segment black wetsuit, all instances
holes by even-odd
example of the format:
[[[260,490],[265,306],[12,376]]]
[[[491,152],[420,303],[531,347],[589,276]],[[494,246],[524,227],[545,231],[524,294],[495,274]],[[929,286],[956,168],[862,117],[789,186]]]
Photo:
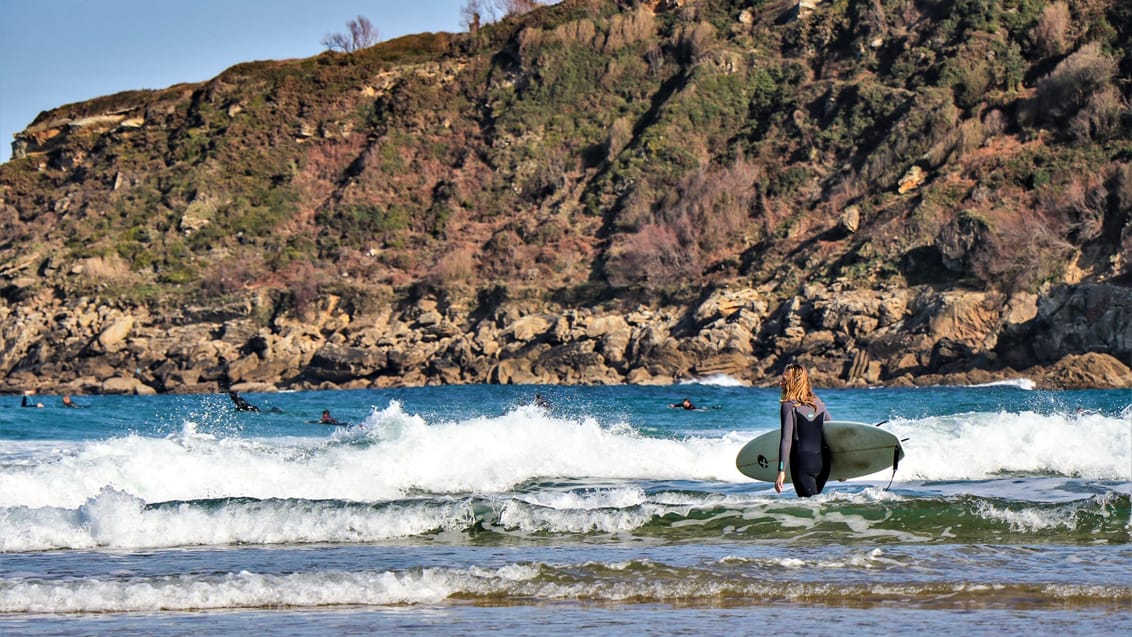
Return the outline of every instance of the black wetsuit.
[[[228,391],[229,395],[236,407],[237,411],[257,412],[261,411],[258,408],[250,404],[235,391]]]
[[[824,441],[823,434],[823,423],[831,418],[823,402],[815,397],[816,409],[790,401],[781,404],[780,470],[786,467],[784,460],[788,459],[792,482],[797,495],[801,497],[808,497],[821,493],[830,473],[830,452]]]

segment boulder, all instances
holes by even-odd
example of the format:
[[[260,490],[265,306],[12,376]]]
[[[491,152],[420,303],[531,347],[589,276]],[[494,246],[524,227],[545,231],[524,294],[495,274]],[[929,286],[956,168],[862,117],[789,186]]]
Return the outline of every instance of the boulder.
[[[609,315],[607,316],[594,317],[587,321],[585,325],[585,336],[590,339],[600,339],[614,332],[625,332],[629,330],[629,325],[621,315]]]
[[[260,364],[260,359],[255,353],[230,362],[228,366],[227,374],[230,382],[235,383],[249,379],[251,375]]]
[[[527,343],[546,333],[552,325],[552,321],[545,316],[541,315],[529,315],[517,319],[510,326],[508,333],[513,340],[522,343]]]
[[[929,369],[934,372],[946,371],[946,368],[956,366],[961,368],[974,358],[974,351],[965,343],[948,338],[943,338],[936,343],[932,350],[929,365]]]
[[[701,378],[718,375],[724,375],[736,378],[745,377],[752,362],[748,356],[738,352],[725,352],[707,358],[696,363],[692,371],[695,376]]]
[[[448,357],[435,357],[430,362],[427,371],[429,378],[443,384],[458,384],[464,381],[463,366]]]
[[[255,382],[243,382],[232,384],[229,389],[242,393],[269,393],[277,391],[277,387],[273,383]]]
[[[310,362],[302,372],[304,377],[317,381],[341,382],[375,375],[385,367],[388,361],[387,357],[379,350],[357,348],[331,344],[326,344],[316,351]]]
[[[602,356],[593,350],[593,341],[586,340],[550,348],[540,354],[531,366],[532,372],[546,382],[572,384],[592,384],[611,375]]]
[[[926,179],[926,173],[918,166],[914,165],[899,179],[898,193],[904,194],[917,189]]]
[[[838,222],[838,228],[843,232],[847,234],[851,234],[856,232],[860,223],[860,208],[857,206],[849,206],[840,214]]]
[[[489,376],[489,382],[496,384],[532,384],[537,383],[539,379],[531,370],[530,361],[523,358],[510,358],[499,361],[492,369]]]
[[[625,354],[631,339],[632,332],[630,328],[626,325],[624,329],[620,329],[608,332],[603,335],[597,347],[596,351],[602,355],[608,364],[617,365],[625,360]]]
[[[672,376],[662,375],[654,375],[646,367],[637,367],[630,370],[626,375],[625,382],[633,385],[654,386],[665,386],[673,384],[675,380]]]
[[[704,325],[722,319],[726,319],[743,310],[753,311],[757,314],[766,313],[766,304],[761,301],[757,291],[750,288],[743,288],[734,290],[717,290],[710,295],[694,309],[693,320],[699,325]]]
[[[993,299],[987,293],[958,291],[941,293],[934,296],[924,310],[927,314],[928,334],[937,340],[946,339],[967,345],[974,351],[993,348],[997,341],[999,314]]]
[[[132,316],[127,315],[118,318],[111,322],[98,336],[95,342],[95,351],[102,353],[111,353],[120,350],[124,345],[124,341],[134,327],[135,321]]]
[[[963,273],[969,268],[970,254],[980,245],[988,231],[987,223],[978,216],[964,212],[960,214],[943,227],[935,239],[934,246],[938,251],[943,265],[947,270],[957,273]]]
[[[1065,356],[1043,373],[1039,381],[1040,386],[1056,389],[1128,388],[1132,388],[1132,369],[1116,358],[1104,353],[1091,352],[1085,354]]]
[[[135,377],[115,376],[102,382],[101,392],[107,394],[155,395],[156,391]]]
[[[1132,289],[1113,286],[1089,284],[1062,288],[1045,298],[1039,305],[1038,315],[1032,322],[1034,335],[1032,343],[1038,362],[1059,361],[1067,355],[1096,351],[1105,351],[1124,361],[1132,361]]]

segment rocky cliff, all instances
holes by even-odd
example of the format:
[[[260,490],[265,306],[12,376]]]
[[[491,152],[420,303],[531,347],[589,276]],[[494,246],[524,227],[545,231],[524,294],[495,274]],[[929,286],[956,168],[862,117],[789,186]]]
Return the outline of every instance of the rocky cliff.
[[[16,138],[14,159],[0,167],[0,391],[193,392],[235,388],[388,386],[436,383],[658,383],[719,373],[769,385],[789,359],[806,363],[824,385],[975,383],[1025,376],[1050,387],[1132,387],[1132,45],[1132,8],[1121,2],[794,2],[569,0],[468,33],[414,35],[349,54],[239,65],[208,82],[109,96],[44,113]]]
[[[786,361],[805,363],[824,386],[971,384],[1025,378],[1050,388],[1132,387],[1132,373],[1124,362],[1132,358],[1132,290],[1111,286],[1083,285],[1057,288],[1043,297],[915,289],[860,291],[809,286],[799,295],[780,302],[752,288],[717,289],[692,305],[610,311],[599,308],[568,308],[529,303],[507,303],[490,309],[425,299],[361,316],[350,315],[333,295],[304,320],[280,318],[267,325],[256,324],[256,308],[192,308],[155,315],[141,309],[101,305],[84,298],[67,304],[47,299],[18,312],[2,311],[5,349],[0,365],[11,370],[0,389],[86,393],[213,392],[232,387],[250,392],[283,388],[346,388],[459,383],[658,384],[722,374],[754,384],[772,384]]]

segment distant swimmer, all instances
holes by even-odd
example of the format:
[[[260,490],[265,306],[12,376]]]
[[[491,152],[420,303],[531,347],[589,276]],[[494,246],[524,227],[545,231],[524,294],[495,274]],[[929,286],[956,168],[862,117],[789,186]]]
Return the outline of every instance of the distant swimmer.
[[[240,396],[236,390],[229,390],[228,394],[236,407],[237,411],[257,412],[261,411],[256,407],[248,402]]]
[[[350,423],[343,422],[338,420],[333,417],[328,409],[323,411],[320,420],[316,422],[320,424],[335,426],[351,426]]]
[[[534,404],[538,407],[546,409],[550,408],[550,402],[544,397],[540,394],[536,393],[534,400]]]
[[[696,408],[694,404],[688,398],[684,398],[682,402],[669,404],[669,408],[681,408],[687,410],[695,410]]]
[[[21,407],[28,407],[43,408],[44,406],[42,402],[38,402],[34,403],[29,402],[27,393],[22,398]]]
[[[62,406],[65,408],[79,408],[83,406],[73,402],[73,401],[70,395],[64,395],[62,398]]]

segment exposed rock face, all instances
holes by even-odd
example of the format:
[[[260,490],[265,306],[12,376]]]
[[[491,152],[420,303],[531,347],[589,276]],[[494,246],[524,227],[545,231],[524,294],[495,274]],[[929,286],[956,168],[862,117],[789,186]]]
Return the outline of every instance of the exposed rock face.
[[[508,304],[477,320],[459,306],[441,309],[429,298],[402,309],[385,308],[364,317],[344,315],[331,297],[311,321],[258,324],[238,313],[196,316],[189,310],[159,319],[144,308],[110,307],[83,298],[66,306],[50,297],[37,306],[0,306],[3,392],[26,390],[93,393],[212,392],[229,387],[260,391],[272,388],[344,388],[466,383],[663,384],[684,378],[726,374],[753,384],[772,384],[786,361],[799,361],[811,369],[817,383],[827,386],[975,383],[1026,376],[1047,387],[1132,387],[1132,290],[1111,286],[1056,287],[1043,296],[1023,295],[1008,298],[981,292],[934,291],[930,289],[844,290],[808,285],[799,296],[775,300],[751,288],[716,290],[693,307],[642,309],[626,313]]]
[[[1132,387],[1132,374],[1127,365],[1107,354],[1091,352],[1083,355],[1068,355],[1061,359],[1046,371],[1042,379],[1044,385],[1072,389],[1084,389],[1100,387]]]

